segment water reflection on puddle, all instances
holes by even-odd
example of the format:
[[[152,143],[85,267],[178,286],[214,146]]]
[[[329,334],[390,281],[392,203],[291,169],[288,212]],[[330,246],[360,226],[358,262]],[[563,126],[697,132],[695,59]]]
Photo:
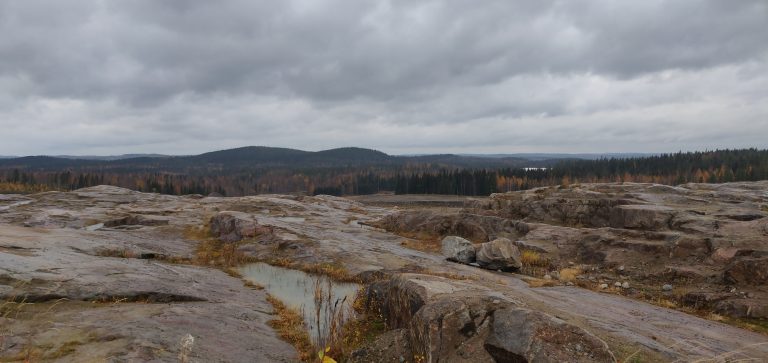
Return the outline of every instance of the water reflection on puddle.
[[[325,340],[329,329],[329,311],[334,306],[328,306],[328,300],[336,305],[336,310],[341,309],[345,310],[345,316],[349,315],[350,308],[357,292],[360,288],[359,284],[334,282],[326,277],[308,274],[301,271],[272,266],[265,263],[256,263],[242,266],[239,271],[245,279],[257,284],[264,286],[266,291],[280,300],[288,306],[300,310],[303,316],[312,340],[316,343],[320,343],[318,339]],[[315,299],[316,289],[319,285],[322,288],[325,296],[322,300],[318,314]],[[328,296],[328,289],[330,285],[330,300]]]

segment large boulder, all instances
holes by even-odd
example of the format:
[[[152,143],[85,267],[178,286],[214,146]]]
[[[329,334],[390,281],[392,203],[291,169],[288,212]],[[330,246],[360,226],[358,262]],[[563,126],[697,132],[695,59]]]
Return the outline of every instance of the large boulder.
[[[761,257],[759,258],[745,258],[737,260],[728,265],[723,275],[724,282],[731,284],[744,285],[763,285],[768,283],[768,257]]]
[[[500,238],[489,242],[481,244],[476,253],[476,262],[483,268],[495,270],[503,270],[518,269],[522,267],[521,260],[521,255],[517,246],[511,240],[504,238]]]
[[[236,242],[244,239],[256,237],[261,234],[272,232],[271,227],[259,225],[255,219],[250,215],[246,213],[229,211],[225,211],[217,214],[210,219],[210,231],[213,236],[224,242]]]
[[[489,335],[485,342],[485,348],[497,362],[614,362],[615,358],[608,348],[607,344],[595,336],[580,328],[548,315],[538,312],[526,309],[514,307],[506,307],[494,311],[493,318]]]
[[[488,296],[477,296],[459,293],[452,296],[442,296],[431,301],[420,309],[413,317],[409,326],[411,347],[415,356],[425,357],[425,362],[494,362],[493,358],[484,347],[486,339],[489,333],[494,310],[502,306],[506,306],[511,303]]]
[[[389,279],[372,283],[368,289],[368,299],[376,304],[386,319],[389,327],[394,328],[406,328],[414,315],[426,304],[437,296],[455,294],[470,291],[479,291],[475,285],[465,281],[459,281],[431,275],[413,274],[400,274]]]
[[[395,333],[385,334],[353,354],[357,361],[396,361],[448,362],[615,362],[613,356],[604,342],[580,328],[544,314],[518,307],[512,302],[496,295],[491,291],[466,281],[458,281],[436,276],[413,274],[400,274],[388,280],[373,283],[368,289],[369,297],[376,300],[380,312],[387,322],[388,328],[395,329]],[[401,349],[393,356],[391,347],[395,344],[409,349]],[[407,351],[413,355],[400,358]]]
[[[442,253],[448,260],[466,264],[474,262],[476,254],[474,246],[471,241],[465,239],[457,236],[447,236],[442,241]]]

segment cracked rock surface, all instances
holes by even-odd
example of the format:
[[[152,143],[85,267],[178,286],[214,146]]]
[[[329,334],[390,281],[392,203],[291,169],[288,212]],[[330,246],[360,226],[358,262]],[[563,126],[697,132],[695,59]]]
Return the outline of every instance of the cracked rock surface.
[[[464,322],[489,327],[476,335],[490,334],[469,347],[493,355],[515,348],[491,337],[493,323],[474,319],[484,306],[498,300],[508,305],[511,317],[521,308],[547,325],[561,323],[607,344],[618,360],[629,346],[658,361],[693,360],[738,351],[739,358],[768,356],[768,338],[760,334],[624,297],[567,286],[532,288],[515,273],[492,271],[446,261],[441,254],[406,248],[402,236],[371,226],[384,219],[399,224],[402,211],[391,205],[373,206],[343,198],[266,195],[233,198],[147,194],[102,185],[70,192],[50,192],[32,195],[0,195],[0,301],[25,298],[34,302],[25,312],[0,316],[0,359],[16,359],[28,347],[36,347],[44,361],[178,361],[180,342],[188,333],[194,337],[192,361],[253,362],[296,361],[295,348],[279,339],[267,322],[273,318],[264,290],[248,289],[241,280],[215,268],[174,262],[193,259],[200,243],[199,232],[219,222],[217,239],[222,243],[236,243],[240,251],[255,258],[282,258],[301,263],[334,263],[354,274],[440,273],[460,276],[464,279],[430,283],[430,287],[447,291],[445,306],[467,306]],[[654,253],[677,274],[705,273],[723,281],[726,269],[739,288],[752,285],[756,302],[764,283],[742,272],[759,264],[765,234],[766,183],[742,183],[733,185],[669,187],[642,185],[594,185],[566,191],[525,192],[518,195],[499,195],[472,205],[465,213],[453,214],[413,209],[419,216],[397,225],[406,227],[412,222],[422,231],[461,235],[477,243],[507,237],[521,249],[532,246],[555,256],[575,256],[604,265],[625,263],[627,275],[636,273],[630,257]],[[434,338],[426,311],[410,319],[425,322],[417,340],[403,329],[390,331],[377,351],[407,339],[412,349],[426,352],[430,344],[411,345]],[[584,344],[568,349],[604,358]],[[454,289],[458,286],[482,292],[471,298]],[[547,342],[528,340],[529,353]],[[633,205],[664,206],[660,208],[624,207]],[[614,216],[615,207],[624,210],[619,218]],[[656,273],[655,264],[646,273]]]

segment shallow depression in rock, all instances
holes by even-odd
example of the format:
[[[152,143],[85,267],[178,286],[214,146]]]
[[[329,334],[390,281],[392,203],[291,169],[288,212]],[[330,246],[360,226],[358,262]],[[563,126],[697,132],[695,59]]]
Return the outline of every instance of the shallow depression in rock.
[[[328,301],[335,305],[337,310],[342,308],[345,312],[343,316],[349,316],[351,312],[351,307],[355,297],[360,288],[359,284],[334,282],[327,277],[309,274],[301,271],[278,267],[263,263],[256,263],[243,266],[239,270],[245,279],[264,287],[266,291],[280,300],[288,306],[297,309],[301,312],[311,337],[315,343],[326,338],[328,332],[329,308]],[[322,288],[324,297],[318,312],[315,296],[318,285]],[[330,300],[328,296],[328,289],[330,285]]]

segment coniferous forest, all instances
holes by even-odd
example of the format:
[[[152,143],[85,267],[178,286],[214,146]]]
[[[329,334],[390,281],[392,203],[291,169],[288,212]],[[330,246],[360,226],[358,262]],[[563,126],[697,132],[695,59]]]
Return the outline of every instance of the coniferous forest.
[[[502,162],[484,158],[463,158],[455,156],[409,158],[391,157],[379,152],[376,160],[367,160],[364,154],[351,157],[339,151],[332,159],[292,159],[285,161],[260,160],[251,167],[248,159],[238,159],[237,165],[227,164],[227,157],[197,164],[181,158],[160,159],[148,158],[126,161],[82,161],[52,158],[38,159],[21,158],[0,160],[0,193],[28,193],[55,190],[65,191],[102,184],[124,187],[139,191],[178,195],[191,194],[235,196],[270,193],[286,193],[354,195],[388,192],[399,194],[445,194],[479,196],[551,185],[602,182],[637,182],[673,185],[688,183],[713,183],[768,180],[768,150],[742,149],[678,153],[634,158],[569,159],[538,161],[507,160]]]

